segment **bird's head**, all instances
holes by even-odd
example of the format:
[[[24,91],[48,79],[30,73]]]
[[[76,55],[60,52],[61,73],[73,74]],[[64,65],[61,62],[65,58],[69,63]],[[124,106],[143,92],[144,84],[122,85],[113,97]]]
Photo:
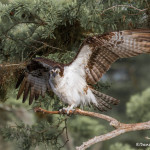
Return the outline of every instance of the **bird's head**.
[[[63,71],[59,66],[56,66],[50,69],[50,74],[51,78],[53,78],[62,77]]]

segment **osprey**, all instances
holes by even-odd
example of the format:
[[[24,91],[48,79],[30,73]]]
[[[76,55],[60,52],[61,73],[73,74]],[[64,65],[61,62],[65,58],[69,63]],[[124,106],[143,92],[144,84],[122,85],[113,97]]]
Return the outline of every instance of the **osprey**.
[[[93,89],[92,85],[96,84],[100,80],[102,76],[110,67],[113,62],[120,58],[124,58],[131,57],[144,53],[150,53],[150,30],[142,29],[138,29],[136,30],[127,30],[116,32],[111,32],[106,34],[89,37],[83,41],[76,56],[73,61],[68,64],[63,64],[44,58],[34,58],[27,66],[27,68],[24,74],[18,81],[16,87],[18,88],[20,84],[20,88],[18,92],[17,99],[23,94],[23,102],[25,102],[29,94],[29,104],[32,104],[33,100],[37,100],[40,95],[44,98],[46,91],[52,90],[63,102],[68,104],[68,108],[63,108],[68,112],[74,108],[81,105],[86,105],[91,104],[97,108],[101,111],[104,111],[111,108],[110,103],[115,105],[119,103],[119,100],[107,95]]]

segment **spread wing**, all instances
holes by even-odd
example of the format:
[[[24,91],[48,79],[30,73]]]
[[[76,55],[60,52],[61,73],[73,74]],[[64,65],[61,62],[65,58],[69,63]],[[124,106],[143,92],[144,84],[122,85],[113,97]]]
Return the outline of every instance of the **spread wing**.
[[[46,96],[45,95],[46,91],[50,91],[51,89],[49,83],[49,71],[50,67],[54,66],[56,63],[48,59],[44,58],[35,58],[28,64],[26,69],[24,73],[22,74],[18,80],[17,85],[16,83],[16,88],[20,87],[19,88],[18,94],[17,97],[18,100],[23,93],[23,98],[22,102],[24,103],[28,97],[29,95],[29,105],[32,104],[32,103],[34,99],[37,100],[41,94],[42,97]]]
[[[78,53],[75,59],[72,63],[73,63],[79,66],[83,63],[84,65],[83,70],[84,68],[87,83],[92,84],[96,84],[100,79],[105,72],[110,68],[111,64],[117,60],[117,59],[122,58],[132,57],[143,53],[150,53],[150,30],[143,30],[140,29],[136,30],[128,30],[117,32],[113,32],[106,34],[90,37],[85,40],[82,44]]]

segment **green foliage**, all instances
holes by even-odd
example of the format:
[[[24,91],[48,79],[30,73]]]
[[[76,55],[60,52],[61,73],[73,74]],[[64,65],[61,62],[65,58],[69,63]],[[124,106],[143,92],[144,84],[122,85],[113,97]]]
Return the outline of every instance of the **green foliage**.
[[[87,137],[91,138],[95,136],[97,136],[101,134],[103,134],[107,132],[107,128],[101,124],[100,124],[99,120],[94,119],[84,116],[76,116],[78,117],[73,117],[71,120],[70,119],[68,124],[70,129],[74,134],[73,137],[75,139],[81,139],[74,144],[78,145],[82,143],[80,142],[84,142],[87,138]],[[76,124],[78,121],[78,125]]]
[[[123,1],[115,0],[82,0],[23,0],[14,0],[10,3],[6,4],[1,0],[0,3],[0,63],[18,63],[27,61],[37,56],[43,56],[59,62],[69,63],[75,55],[83,39],[90,35],[105,33],[110,31],[143,27],[144,28],[149,26],[149,13],[140,12],[137,10],[128,6],[133,6],[142,10],[148,8],[147,2],[145,1],[121,0]],[[82,144],[78,142],[84,141],[96,135],[104,134],[107,130],[106,126],[101,125],[99,121],[86,117],[77,117],[71,116],[71,119],[63,116],[46,116],[42,114],[36,117],[39,118],[30,126],[25,125],[24,123],[12,127],[8,124],[9,120],[12,124],[20,122],[8,115],[4,112],[0,112],[0,115],[6,116],[2,124],[2,120],[1,118],[0,131],[0,136],[10,141],[13,140],[18,149],[30,149],[36,146],[40,149],[47,149],[46,147],[42,148],[38,145],[46,145],[54,149],[58,149],[66,142],[62,142],[61,138],[66,129],[66,120],[68,120],[69,124],[68,128],[72,137],[74,137],[74,144]],[[14,84],[18,75],[23,71],[19,68],[12,67],[7,69],[3,68],[0,68],[0,101],[6,101],[7,106],[14,107],[20,107],[20,104],[14,101],[16,97],[16,90],[14,93]],[[150,115],[148,109],[149,104],[148,99],[148,92],[145,91],[145,94],[134,96],[133,100],[127,104],[127,112],[130,117],[135,117],[139,121],[147,120]],[[41,98],[37,101],[36,101],[32,107],[40,106],[50,110],[58,110],[64,106],[59,99],[54,95],[50,93],[45,98]],[[129,94],[129,81],[123,86],[121,88],[121,83],[113,89],[124,91],[122,98]],[[94,87],[102,91],[109,89],[111,84],[106,82],[107,83],[99,83]],[[116,149],[133,149],[128,145],[118,143],[112,146],[111,145],[111,150]],[[145,71],[140,60],[135,63],[139,62],[138,77],[143,76],[144,75],[140,73]],[[120,119],[126,119],[124,115],[120,113],[123,109],[124,104],[122,102],[118,109],[121,116]],[[141,79],[141,88],[145,87],[145,82]],[[27,109],[33,109],[27,105],[22,105]],[[120,7],[112,7],[116,5],[125,5]],[[127,64],[133,65],[134,60]],[[143,57],[145,61],[150,59]],[[11,113],[15,116],[18,113]],[[113,109],[112,115],[115,114]],[[12,112],[16,112],[14,108]],[[121,66],[124,62],[122,60]]]
[[[54,60],[54,61],[63,63],[67,63],[71,62],[73,58],[74,58],[76,53],[73,51],[68,51],[64,53],[59,54],[61,53],[50,54],[48,57],[50,59]]]
[[[54,48],[46,46],[41,49],[42,50],[37,50],[40,46],[44,46],[42,42],[47,42],[48,45],[59,47],[65,49],[72,48],[80,39],[82,34],[86,34],[90,32],[98,33],[102,33],[107,31],[117,30],[125,28],[131,28],[129,24],[133,24],[131,26],[135,28],[140,27],[143,22],[142,17],[146,22],[146,17],[144,13],[135,17],[134,15],[125,15],[135,13],[138,11],[131,8],[121,7],[117,7],[113,9],[103,12],[103,10],[110,6],[110,2],[113,5],[124,4],[128,4],[128,2],[123,1],[119,3],[113,1],[113,3],[109,1],[104,3],[100,1],[90,1],[86,0],[81,2],[79,1],[62,1],[62,2],[46,0],[41,1],[37,0],[33,1],[27,0],[24,1],[18,0],[7,5],[1,4],[0,7],[1,10],[0,15],[0,31],[1,43],[1,50],[2,48],[1,56],[1,60],[9,61],[13,61],[15,59],[19,61],[26,59],[29,55],[33,54],[35,56],[34,52],[37,51],[36,54],[38,53],[41,55],[48,52],[58,51]],[[136,6],[138,7],[140,5],[141,9],[145,7],[145,2],[141,3],[137,2]],[[134,4],[134,2],[130,2],[129,4]]]
[[[63,132],[65,132],[66,128],[66,118],[62,116],[61,117],[55,118],[55,124],[52,123],[52,119],[51,119],[47,117],[47,121],[43,119],[41,123],[41,121],[36,123],[35,125],[30,126],[23,123],[19,123],[19,125],[11,126],[13,127],[7,126],[9,127],[0,128],[0,132],[2,137],[6,140],[14,141],[18,143],[17,145],[17,149],[20,150],[20,149],[25,150],[29,150],[30,148],[40,144],[45,143],[53,149],[59,149],[63,146],[61,145],[62,143],[60,139],[59,139]]]
[[[137,149],[138,148],[138,150],[145,150],[149,150],[149,147],[145,148],[147,147],[136,147],[136,148],[131,147],[129,144],[123,144],[118,142],[116,143],[111,145],[109,150],[137,150]]]
[[[24,59],[30,52],[34,48],[34,51],[36,47],[31,47],[33,46],[30,44],[33,44],[35,39],[44,39],[49,36],[50,38],[54,36],[53,34],[54,28],[55,30],[56,25],[59,21],[57,16],[58,14],[56,9],[52,2],[44,1],[36,1],[36,3],[29,1],[25,0],[27,1],[16,1],[4,7],[6,8],[4,9],[2,4],[1,9],[2,7],[4,12],[0,13],[1,21],[0,31],[1,31],[0,35],[2,40],[1,39],[1,44],[4,55],[4,56],[9,55],[8,57],[11,58],[11,62],[12,61],[16,58],[20,58],[19,61]],[[40,19],[44,17],[44,20]],[[45,27],[43,25],[47,24]]]
[[[127,144],[118,143],[114,143],[116,144],[111,145],[109,150],[137,150],[133,148],[129,145]],[[140,150],[139,148],[138,150]],[[142,149],[141,148],[141,150],[142,150]]]
[[[147,121],[149,118],[150,114],[149,110],[150,102],[150,88],[147,89],[140,94],[133,95],[130,100],[127,104],[127,115],[133,119],[131,120],[140,121]],[[135,118],[137,119],[134,119]]]

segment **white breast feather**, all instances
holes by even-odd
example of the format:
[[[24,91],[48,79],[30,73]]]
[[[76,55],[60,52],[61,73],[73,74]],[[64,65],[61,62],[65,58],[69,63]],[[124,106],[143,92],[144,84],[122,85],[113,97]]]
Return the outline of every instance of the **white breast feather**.
[[[56,89],[54,89],[54,91],[64,102],[69,104],[70,105],[74,103],[75,105],[76,106],[81,105],[85,105],[91,102],[97,104],[96,98],[95,97],[89,87],[86,92],[84,90],[87,85],[85,77],[85,68],[87,64],[89,58],[92,52],[89,46],[87,45],[85,45],[82,49],[78,55],[78,56],[74,62],[71,65],[64,67],[64,76],[59,81],[57,85],[58,85]]]

